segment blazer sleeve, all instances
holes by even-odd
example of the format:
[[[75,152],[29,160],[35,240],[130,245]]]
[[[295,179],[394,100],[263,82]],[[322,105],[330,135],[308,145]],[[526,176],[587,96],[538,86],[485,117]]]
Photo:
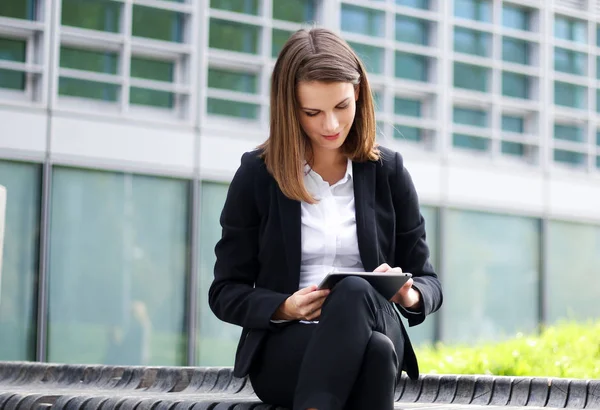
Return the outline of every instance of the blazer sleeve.
[[[223,321],[247,328],[265,329],[271,326],[270,318],[289,295],[254,286],[260,268],[258,258],[260,217],[255,198],[261,194],[254,191],[260,186],[256,182],[257,173],[261,171],[255,153],[246,153],[242,158],[241,164],[230,185],[220,219],[222,230],[222,236],[215,247],[216,262],[214,269],[214,279],[209,289],[209,306],[216,316]]]
[[[412,312],[398,305],[399,310],[408,320],[409,326],[417,325],[423,322],[426,316],[436,311],[442,306],[443,298],[441,284],[429,259],[430,253],[426,240],[425,221],[420,212],[418,197],[411,176],[404,166],[402,156],[396,152],[395,171],[395,182],[392,188],[392,194],[396,218],[395,265],[401,267],[403,271],[413,273],[413,287],[421,293],[421,312]]]

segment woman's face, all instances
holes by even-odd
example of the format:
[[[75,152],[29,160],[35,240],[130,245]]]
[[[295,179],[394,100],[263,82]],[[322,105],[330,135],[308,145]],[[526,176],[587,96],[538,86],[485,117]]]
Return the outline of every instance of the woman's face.
[[[313,150],[339,150],[347,137],[355,118],[356,104],[359,95],[357,87],[350,83],[343,82],[327,83],[315,81],[311,82],[300,82],[297,87],[297,95],[299,106],[299,113],[300,125],[310,140]]]

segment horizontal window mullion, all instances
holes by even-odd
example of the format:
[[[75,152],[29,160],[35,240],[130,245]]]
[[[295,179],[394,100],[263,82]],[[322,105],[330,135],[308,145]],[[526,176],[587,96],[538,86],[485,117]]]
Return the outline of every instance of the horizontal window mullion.
[[[43,71],[43,66],[29,63],[25,62],[18,62],[0,59],[0,68],[3,69],[20,72],[37,74],[41,74]]]
[[[209,61],[217,60],[226,61],[230,61],[234,64],[238,64],[242,62],[249,65],[256,65],[260,66],[264,65],[266,61],[270,60],[270,58],[266,58],[260,54],[255,54],[255,55],[244,53],[232,51],[216,49],[217,48],[210,48],[208,51],[208,55]]]
[[[269,99],[265,97],[258,94],[254,95],[245,93],[227,90],[208,88],[206,92],[207,97],[220,99],[227,100],[234,100],[240,102],[255,104],[267,104]]]
[[[436,93],[439,87],[438,84],[429,82],[424,83],[422,82],[416,82],[400,78],[394,78],[393,80],[394,82],[392,86],[394,91],[399,91],[403,92],[408,91],[414,92],[429,93]],[[388,82],[385,87],[389,87],[389,77],[384,77]],[[369,79],[371,76],[369,73]]]
[[[183,55],[188,55],[193,52],[193,48],[189,44],[172,42],[160,40],[151,39],[143,37],[131,37],[131,43],[132,49],[140,48],[138,49],[156,50],[172,56]]]
[[[577,51],[584,53],[587,53],[589,50],[589,45],[585,43],[582,43],[561,39],[554,37],[553,40],[553,45],[562,48],[570,50]]]
[[[103,49],[107,49],[107,45],[115,47],[121,46],[124,41],[124,34],[105,32],[81,28],[66,26],[61,26],[61,45],[86,46],[95,47]]]
[[[499,34],[505,37],[512,38],[520,40],[524,40],[535,44],[539,44],[541,40],[541,34],[538,32],[523,31],[521,30],[503,27]]]
[[[540,77],[540,67],[534,66],[523,65],[515,63],[511,63],[504,61],[502,63],[501,70],[513,73],[526,75],[534,77]]]
[[[171,1],[155,0],[133,0],[133,4],[143,6],[164,10],[172,11],[191,15],[195,9],[191,3],[180,3]]]
[[[492,130],[488,127],[483,127],[471,126],[463,124],[459,124],[453,123],[452,126],[452,133],[456,133],[490,139],[492,138]]]
[[[452,17],[450,22],[452,25],[461,27],[483,31],[493,34],[494,29],[495,27],[493,23],[486,22],[473,20],[454,16]]]
[[[208,13],[209,17],[206,21],[210,21],[210,18],[215,18],[225,20],[246,24],[257,26],[260,28],[270,26],[267,24],[267,19],[261,16],[256,16],[252,15],[233,12],[224,10],[216,9],[209,9]]]
[[[538,137],[532,134],[518,133],[507,131],[501,130],[501,139],[504,141],[519,143],[522,143],[528,145],[539,145],[540,143]]]
[[[7,17],[0,16],[0,26],[2,29],[7,31],[11,29],[33,31],[42,31],[46,28],[44,22],[19,19]]]
[[[130,86],[152,90],[170,92],[178,94],[183,94],[187,95],[191,94],[191,91],[189,85],[178,83],[171,83],[152,80],[133,78],[129,78]]]
[[[380,37],[376,37],[364,34],[349,32],[343,32],[342,38],[348,42],[353,42],[362,44],[370,46],[381,47],[391,46],[393,44],[393,40],[388,39]]]
[[[118,75],[106,74],[74,69],[64,68],[59,68],[59,77],[69,78],[97,82],[112,84],[122,86],[123,82],[123,77]]]
[[[430,10],[426,10],[413,7],[395,4],[392,4],[391,11],[397,14],[404,16],[419,18],[434,22],[438,22],[440,18],[439,12]]]
[[[554,71],[554,80],[556,81],[587,87],[588,85],[588,77],[580,75],[574,74],[564,73],[566,72]]]
[[[557,149],[581,153],[588,154],[587,143],[583,142],[578,142],[563,140],[559,140],[555,138],[553,142],[552,148]]]
[[[435,130],[436,126],[434,122],[429,118],[406,116],[395,114],[393,117],[393,121],[398,124],[403,125],[431,130]]]
[[[489,68],[493,68],[495,60],[491,58],[459,53],[454,53],[454,59],[453,57],[454,62],[457,62]]]
[[[292,32],[296,31],[302,27],[301,23],[287,21],[281,20],[274,20],[272,21],[271,22],[271,28],[276,29],[278,29],[286,31],[292,31]]]
[[[423,55],[428,57],[435,58],[439,57],[439,50],[428,46],[414,44],[410,43],[400,42],[394,42],[394,51],[408,52],[407,53]]]

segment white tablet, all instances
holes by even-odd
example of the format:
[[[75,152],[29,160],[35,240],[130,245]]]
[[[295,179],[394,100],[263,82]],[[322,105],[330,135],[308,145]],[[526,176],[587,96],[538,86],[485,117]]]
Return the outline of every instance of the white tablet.
[[[319,289],[333,289],[338,282],[346,277],[353,276],[361,277],[371,284],[372,287],[388,300],[392,298],[397,292],[413,275],[409,273],[385,272],[332,272],[325,277],[319,286]]]

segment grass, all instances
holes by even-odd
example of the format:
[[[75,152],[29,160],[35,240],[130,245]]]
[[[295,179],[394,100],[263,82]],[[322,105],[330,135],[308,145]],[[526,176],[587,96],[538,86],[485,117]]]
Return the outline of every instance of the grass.
[[[448,346],[441,344],[431,347],[418,348],[417,354],[421,372],[433,374],[473,374],[575,378],[596,379],[600,378],[600,321],[580,324],[576,323],[563,323],[546,328],[538,335],[519,335],[513,339],[495,343],[488,343],[472,346]]]

